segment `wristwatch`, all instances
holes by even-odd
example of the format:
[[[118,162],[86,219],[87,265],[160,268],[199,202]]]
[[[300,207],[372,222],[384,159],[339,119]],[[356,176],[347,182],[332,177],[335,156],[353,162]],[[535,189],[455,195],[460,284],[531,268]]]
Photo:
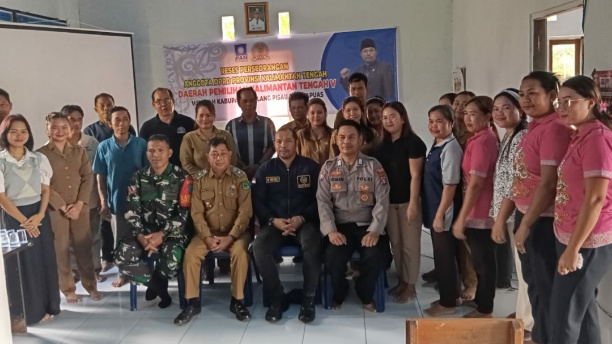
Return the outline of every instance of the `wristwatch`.
[[[268,225],[271,226],[274,224],[275,217],[274,219],[274,217],[270,217],[268,220]]]

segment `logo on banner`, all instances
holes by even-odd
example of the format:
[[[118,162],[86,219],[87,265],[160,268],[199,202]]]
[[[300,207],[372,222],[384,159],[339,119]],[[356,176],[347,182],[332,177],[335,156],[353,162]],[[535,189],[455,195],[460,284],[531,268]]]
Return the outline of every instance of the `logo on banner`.
[[[258,42],[254,44],[252,49],[253,61],[263,60],[267,60],[270,59],[269,52],[269,47],[263,42]]]
[[[235,54],[236,56],[235,61],[248,61],[247,48],[247,44],[236,44],[235,47]]]

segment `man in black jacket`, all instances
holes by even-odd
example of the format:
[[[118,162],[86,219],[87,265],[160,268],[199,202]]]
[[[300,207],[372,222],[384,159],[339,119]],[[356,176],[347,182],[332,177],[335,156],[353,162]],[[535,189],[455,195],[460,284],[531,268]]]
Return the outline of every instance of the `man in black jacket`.
[[[297,240],[302,247],[303,253],[304,295],[298,319],[305,323],[311,322],[315,317],[315,296],[321,265],[321,236],[318,226],[318,212],[316,199],[317,179],[320,168],[316,162],[306,157],[298,156],[296,146],[297,136],[290,128],[281,128],[276,132],[274,144],[279,156],[261,165],[256,172],[252,195],[254,209],[262,227],[254,242],[254,255],[266,289],[270,296],[271,305],[266,314],[266,321],[275,322],[282,318],[282,313],[287,310],[288,306],[273,257],[273,251],[285,243]]]

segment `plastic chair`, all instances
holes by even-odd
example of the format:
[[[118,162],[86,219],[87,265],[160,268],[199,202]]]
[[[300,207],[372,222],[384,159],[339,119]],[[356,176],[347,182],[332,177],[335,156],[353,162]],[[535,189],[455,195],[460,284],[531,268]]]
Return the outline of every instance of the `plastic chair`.
[[[206,256],[200,272],[200,280],[201,282],[204,267],[211,272],[209,275],[209,284],[214,285],[214,272],[213,274],[216,259],[230,259],[230,253],[225,251],[223,252],[209,252]],[[253,295],[252,274],[250,264],[248,265],[247,275],[244,287],[244,302],[245,306],[250,307],[253,305]],[[187,303],[185,296],[185,284],[183,270],[179,269],[178,279],[180,308],[184,309]],[[200,284],[199,293],[200,301],[201,299],[202,289]]]
[[[292,243],[290,244],[284,245],[275,250],[273,254],[274,256],[287,257],[293,257],[298,256],[302,254],[302,250],[300,245],[296,243]],[[322,304],[323,287],[323,283],[319,280],[317,288],[317,292],[315,298],[315,304],[319,305]],[[269,307],[270,305],[268,290],[264,287],[262,292],[263,304],[264,307]],[[253,265],[256,275],[258,282],[261,283],[259,272],[251,249],[251,254]]]
[[[130,281],[130,311],[136,311],[137,309],[137,285],[134,283]],[[159,254],[155,253],[150,256],[151,257],[148,256],[144,258],[145,261],[151,271],[154,271],[156,263],[158,259],[158,255]]]
[[[377,279],[375,287],[374,297],[374,301],[376,308],[377,313],[381,313],[385,311],[385,290],[388,286],[388,281],[387,279],[386,270],[383,268]],[[331,277],[325,268],[324,274],[324,289],[323,287],[324,295],[324,303],[325,309],[332,309],[333,301],[333,290],[331,282]],[[361,259],[359,252],[355,251],[351,257],[350,261],[360,261]]]

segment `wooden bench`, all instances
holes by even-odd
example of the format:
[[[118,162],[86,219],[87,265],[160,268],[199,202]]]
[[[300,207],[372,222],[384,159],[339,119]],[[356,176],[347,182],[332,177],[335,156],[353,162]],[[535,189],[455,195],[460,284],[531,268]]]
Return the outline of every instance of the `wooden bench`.
[[[413,344],[523,344],[523,321],[515,319],[468,319],[418,318],[418,319],[406,319],[406,344]]]

